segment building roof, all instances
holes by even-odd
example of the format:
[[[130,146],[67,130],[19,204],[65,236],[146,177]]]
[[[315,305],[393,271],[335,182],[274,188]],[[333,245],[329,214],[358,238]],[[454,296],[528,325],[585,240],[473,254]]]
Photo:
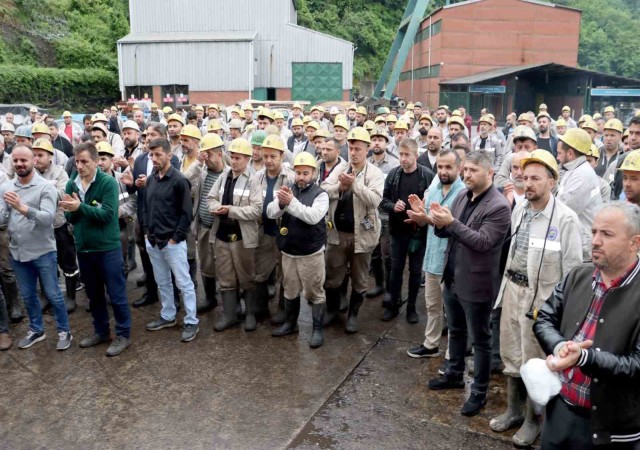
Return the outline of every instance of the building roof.
[[[434,15],[441,10],[448,9],[465,6],[470,4],[479,3],[485,0],[467,0],[461,2],[453,3],[438,8],[425,17],[426,18]],[[554,8],[558,8],[575,11],[580,13],[583,12],[579,9],[562,5],[558,5],[553,3],[535,0],[517,0],[523,2]]]
[[[160,33],[132,33],[119,40],[118,43],[124,43],[128,44],[135,43],[183,42],[250,42],[254,40],[257,34],[257,31],[209,31],[205,32],[182,32]]]
[[[591,75],[595,78],[605,79],[620,85],[640,85],[640,79],[626,77],[599,72],[550,62],[547,63],[506,67],[491,70],[463,77],[448,80],[440,82],[440,85],[455,85],[464,84],[468,85],[482,82],[511,75],[524,75],[530,72],[544,70],[548,73],[558,75],[580,72]]]

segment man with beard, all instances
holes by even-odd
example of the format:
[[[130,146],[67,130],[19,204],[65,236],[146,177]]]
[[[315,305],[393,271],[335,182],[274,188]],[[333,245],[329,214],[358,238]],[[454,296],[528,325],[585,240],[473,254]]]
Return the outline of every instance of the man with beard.
[[[433,172],[436,167],[436,159],[438,154],[442,148],[442,130],[438,127],[433,127],[428,130],[427,137],[428,143],[426,152],[419,156],[417,163],[425,167]]]
[[[406,122],[402,120],[398,120],[395,124],[393,131],[393,141],[389,144],[386,151],[398,157],[398,152],[397,150],[400,142],[404,139],[408,137],[409,128]]]
[[[144,119],[144,114],[142,110],[136,110],[133,115],[133,119],[134,121],[138,126],[140,130],[142,130],[146,129],[146,123]]]
[[[480,118],[478,127],[479,129],[479,135],[474,138],[471,143],[471,150],[483,150],[494,155],[494,165],[495,171],[499,169],[504,157],[504,148],[500,139],[493,133],[493,128],[495,123],[494,116],[486,115]]]
[[[564,106],[562,109],[561,116],[564,120],[566,122],[566,126],[567,130],[578,127],[575,121],[571,116],[571,108],[568,106]]]
[[[427,150],[429,141],[428,137],[428,133],[431,128],[433,124],[430,116],[424,113],[419,119],[418,126],[418,130],[419,135],[416,140],[418,145],[419,157]]]
[[[640,206],[640,150],[634,150],[627,155],[624,162],[618,170],[622,172],[623,184],[623,191],[626,201],[634,204]]]
[[[292,120],[291,130],[293,134],[288,140],[287,143],[287,148],[295,155],[306,150],[307,146],[310,145],[309,141],[307,137],[304,132],[304,125],[302,119],[296,118]]]
[[[162,118],[158,109],[158,105],[156,103],[152,103],[151,105],[151,109],[150,113],[148,117],[148,121],[153,122],[160,122]]]
[[[537,148],[542,149],[548,151],[555,157],[557,156],[557,138],[551,135],[550,129],[552,120],[548,113],[543,111],[538,114],[537,118],[538,128],[539,132],[537,136]]]
[[[438,124],[438,128],[441,130],[442,140],[444,142],[449,138],[448,119],[448,114],[447,109],[443,106],[439,106],[436,110],[435,114]]]
[[[504,187],[506,183],[510,180],[510,176],[512,168],[512,159],[514,154],[521,151],[532,152],[537,148],[537,138],[532,128],[524,126],[517,126],[511,136],[513,140],[513,151],[506,155],[500,169],[496,174],[494,182],[498,188]]]
[[[503,186],[502,191],[509,204],[513,206],[520,204],[525,198],[525,190],[523,178],[523,170],[521,165],[521,161],[529,157],[531,153],[525,150],[517,150],[513,155],[511,161],[511,172],[510,179]]]
[[[412,221],[407,214],[409,208],[409,196],[416,194],[421,200],[435,176],[432,171],[421,165],[417,164],[418,147],[416,142],[410,139],[406,139],[400,143],[399,152],[400,166],[390,171],[386,177],[383,198],[380,206],[389,216],[389,233],[391,241],[391,272],[389,280],[389,292],[390,300],[385,307],[382,320],[387,321],[397,317],[402,302],[401,293],[403,274],[407,258],[409,259],[409,277],[406,316],[407,322],[412,324],[419,322],[415,304],[420,286],[422,272],[421,270],[426,242],[426,228]]]
[[[391,257],[389,227],[389,213],[381,207],[378,208],[381,224],[381,232],[379,241],[371,256],[371,270],[373,273],[375,281],[375,286],[366,293],[367,298],[374,298],[389,290],[389,278],[391,271]],[[400,163],[398,158],[394,155],[386,151],[388,140],[388,136],[383,129],[377,129],[371,136],[371,147],[372,155],[368,158],[369,162],[380,169],[386,177],[394,168],[398,167]]]
[[[607,170],[618,155],[621,150],[621,140],[623,132],[623,125],[621,121],[615,118],[606,122],[603,129],[603,150],[601,153],[595,170],[598,175],[604,178],[607,183],[613,182],[613,178],[608,179],[604,176]]]
[[[262,130],[257,130],[252,134],[250,143],[252,148],[252,154],[251,163],[249,167],[251,175],[255,175],[260,171],[264,169],[264,160],[263,156],[262,145],[266,137],[266,133]]]
[[[338,144],[341,158],[346,161],[348,160],[348,149],[347,136],[349,129],[349,125],[344,117],[337,117],[334,126],[334,131],[333,136]]]
[[[183,119],[181,115],[177,114],[171,114],[167,120],[167,130],[172,152],[178,159],[181,159],[183,154],[182,147],[180,139],[181,131],[185,124]]]
[[[326,139],[321,148],[321,160],[317,181],[319,185],[324,182],[334,169],[349,164],[340,155],[340,145],[335,137]]]
[[[627,153],[619,154],[613,167],[620,168],[630,151],[640,149],[640,116],[634,116],[629,122],[629,124],[622,137],[623,143]],[[612,200],[623,199],[623,173],[618,170],[613,173],[614,180],[612,184]],[[608,171],[612,169],[610,164],[610,168]]]
[[[357,108],[355,104],[353,104],[347,108],[347,119],[350,126],[350,128],[354,126],[356,126],[356,114]]]
[[[117,167],[123,170],[130,166],[130,161],[134,161],[142,152],[142,145],[140,145],[140,130],[136,122],[129,120],[124,123],[122,127],[122,132],[125,149],[122,156],[115,155],[113,159],[113,164]]]
[[[356,109],[355,116],[355,126],[358,127],[363,127],[366,120],[367,120],[368,114],[368,113],[365,107],[361,106]]]
[[[292,124],[293,120],[298,119],[302,120],[303,116],[303,112],[302,105],[297,102],[293,104],[291,111],[292,111],[291,115],[288,119],[287,124],[287,128],[292,129]]]
[[[312,304],[312,313],[313,331],[309,344],[311,348],[318,348],[324,344],[323,321],[326,310],[326,296],[323,285],[325,281],[325,260],[326,224],[325,219],[329,206],[328,194],[318,186],[314,181],[317,164],[315,159],[309,154],[303,152],[297,155],[294,161],[295,183],[293,189],[285,185],[281,187],[267,207],[267,215],[270,220],[280,219],[277,239],[278,247],[282,253],[282,265],[286,320],[280,327],[272,331],[272,335],[278,337],[296,332],[300,305],[300,293]]]
[[[505,366],[504,372],[507,377],[507,412],[491,420],[490,428],[499,433],[523,424],[511,440],[517,448],[524,448],[532,445],[539,433],[540,421],[534,410],[534,405],[527,399],[526,390],[520,376],[521,366],[533,358],[544,358],[544,354],[531,330],[538,310],[551,294],[555,285],[565,277],[573,267],[580,265],[582,260],[582,239],[575,231],[579,226],[578,218],[572,210],[554,197],[552,191],[559,175],[557,161],[547,150],[537,149],[518,163],[522,166],[526,200],[516,206],[512,214],[511,227],[513,231],[500,291],[495,305],[503,307],[500,323],[501,358]]]

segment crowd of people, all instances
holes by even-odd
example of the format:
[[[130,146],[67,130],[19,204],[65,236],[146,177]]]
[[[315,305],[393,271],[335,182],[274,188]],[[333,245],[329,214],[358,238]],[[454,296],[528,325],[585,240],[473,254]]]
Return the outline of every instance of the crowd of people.
[[[444,357],[438,376],[427,382],[429,390],[463,389],[465,371],[472,370],[473,381],[460,413],[473,417],[485,406],[492,372],[507,378],[507,410],[489,423],[495,433],[518,428],[512,439],[517,447],[533,445],[541,431],[541,413],[530,400],[519,369],[532,358],[543,358],[562,383],[561,393],[546,405],[542,449],[640,448],[640,324],[638,258],[640,247],[640,113],[623,125],[613,107],[574,122],[569,106],[554,120],[543,103],[537,113],[509,114],[503,129],[490,112],[483,110],[475,132],[463,106],[452,111],[444,104],[432,111],[415,102],[401,109],[378,108],[373,116],[365,107],[353,105],[345,111],[314,106],[307,112],[296,102],[289,113],[244,104],[227,111],[219,105],[197,106],[181,114],[153,104],[147,117],[136,107],[124,122],[117,107],[85,117],[83,129],[65,111],[61,125],[34,110],[18,128],[8,116],[2,125],[0,228],[0,350],[12,347],[9,322],[20,322],[26,309],[30,329],[17,345],[24,350],[46,338],[42,312],[51,308],[58,332],[57,350],[68,349],[73,339],[68,317],[76,308],[76,289],[84,285],[95,329],[78,344],[84,348],[108,343],[107,356],[117,356],[131,344],[131,313],[125,285],[139,255],[145,274],[135,282],[147,290],[130,304],[135,308],[161,302],[160,315],[145,326],[149,332],[177,326],[178,311],[184,307],[181,341],[191,342],[199,331],[199,317],[221,304],[213,330],[221,332],[241,324],[248,333],[270,320],[274,338],[297,333],[301,303],[310,303],[312,315],[311,349],[325,344],[324,330],[346,312],[345,333],[357,333],[359,311],[366,298],[381,300],[381,321],[395,320],[406,303],[406,322],[419,323],[416,305],[422,285],[427,312],[424,342],[406,351],[411,358]],[[408,264],[407,298],[403,297],[403,275]],[[65,279],[65,295],[58,284],[59,271]],[[197,283],[202,283],[204,296],[198,296]]]

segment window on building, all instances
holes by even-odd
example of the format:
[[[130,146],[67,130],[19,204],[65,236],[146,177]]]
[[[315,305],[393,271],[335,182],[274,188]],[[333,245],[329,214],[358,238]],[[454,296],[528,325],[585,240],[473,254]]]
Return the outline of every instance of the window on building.
[[[440,64],[418,68],[413,70],[413,79],[423,79],[434,78],[439,77],[440,73]],[[412,79],[412,71],[411,70],[400,73],[399,81],[404,81]]]
[[[161,86],[162,106],[169,106],[173,109],[176,110],[177,107],[184,105],[189,104],[189,85],[165,85]]]
[[[417,32],[415,37],[414,42],[417,43],[424,40],[429,39],[430,36],[433,36],[441,32],[441,20],[438,20],[425,28]]]

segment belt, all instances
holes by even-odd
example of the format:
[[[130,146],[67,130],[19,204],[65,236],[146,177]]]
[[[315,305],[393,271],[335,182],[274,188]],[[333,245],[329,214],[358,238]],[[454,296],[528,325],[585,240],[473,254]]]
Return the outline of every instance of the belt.
[[[507,275],[510,281],[511,281],[521,286],[528,287],[528,276],[520,272],[513,271],[511,270],[507,270]]]

